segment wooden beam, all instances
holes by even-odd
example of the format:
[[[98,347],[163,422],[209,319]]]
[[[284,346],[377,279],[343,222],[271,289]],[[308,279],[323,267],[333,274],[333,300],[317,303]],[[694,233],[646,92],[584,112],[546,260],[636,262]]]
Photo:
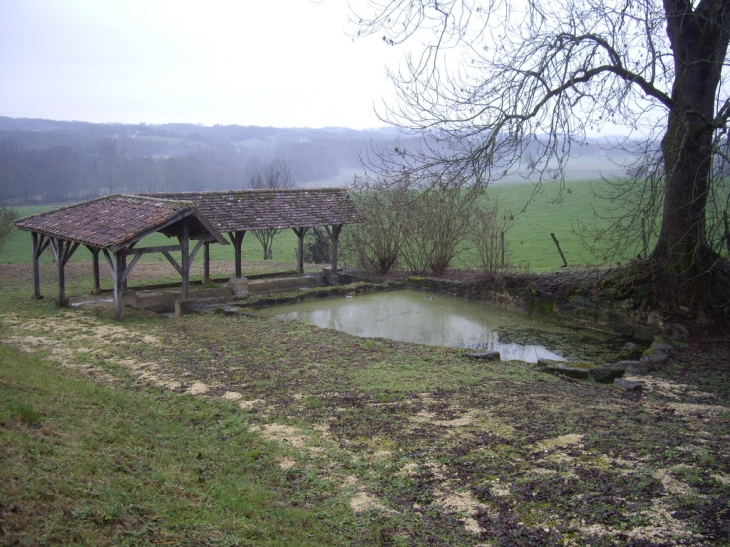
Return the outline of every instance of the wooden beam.
[[[115,320],[121,321],[123,314],[123,282],[122,278],[124,273],[123,262],[123,256],[121,252],[117,252],[113,253],[113,257],[108,249],[103,249],[106,260],[113,282],[113,297],[115,313]]]
[[[94,282],[94,289],[92,290],[92,294],[101,294],[100,281],[99,260],[99,256],[100,248],[89,245],[84,246],[91,252],[92,256],[92,267]]]
[[[164,223],[158,226],[156,226],[137,235],[132,239],[124,242],[118,245],[113,246],[109,248],[110,251],[115,253],[120,250],[128,249],[146,236],[156,232],[158,232],[171,225],[192,214],[193,214],[193,210],[189,207],[184,207],[179,210],[177,214]]]
[[[304,261],[303,262],[304,242],[304,238],[309,228],[307,227],[300,227],[298,228],[292,228],[292,229],[298,237],[298,248],[297,252],[298,262],[298,273],[302,274],[304,269],[303,267]]]
[[[63,258],[63,265],[65,266],[73,255],[80,245],[80,242],[73,242],[67,241],[65,247]]]
[[[185,222],[183,225],[183,233],[180,241],[182,248],[182,254],[181,258],[182,268],[182,299],[184,300],[188,298],[189,294],[189,276],[190,268],[189,245],[189,223]]]
[[[182,275],[182,268],[175,259],[175,258],[171,256],[169,252],[165,251],[161,252],[168,260],[180,275]]]
[[[333,275],[336,272],[337,266],[338,238],[341,230],[344,224],[337,224],[332,226],[332,228],[326,225],[325,228],[330,238],[331,242],[331,269]]]
[[[211,282],[210,275],[210,242],[206,241],[204,244],[204,261],[203,268],[204,270],[202,283],[207,284]]]
[[[78,242],[71,250],[72,242],[59,238],[49,237],[51,250],[52,250],[57,265],[58,287],[58,292],[56,300],[57,307],[69,307],[69,301],[66,297],[65,290],[65,263],[78,246]]]
[[[42,299],[43,297],[40,290],[40,282],[39,259],[42,254],[49,245],[51,241],[44,234],[37,232],[32,232],[32,256],[33,264],[34,286],[34,297],[37,299]]]
[[[128,248],[120,250],[127,256],[132,255],[140,255],[152,253],[157,252],[161,253],[166,251],[169,252],[181,251],[182,247],[179,245],[172,245],[168,246],[164,246],[150,247],[135,249]]]
[[[242,231],[228,232],[228,234],[232,244],[234,245],[235,259],[235,278],[242,278],[242,271],[241,267],[242,259],[242,242],[246,231],[244,230]]]

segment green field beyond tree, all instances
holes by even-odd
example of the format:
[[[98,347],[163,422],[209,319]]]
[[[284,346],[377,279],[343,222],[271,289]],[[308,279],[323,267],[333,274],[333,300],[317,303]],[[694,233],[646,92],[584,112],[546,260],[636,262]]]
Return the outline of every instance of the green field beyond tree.
[[[605,210],[607,202],[594,197],[593,190],[598,181],[570,181],[561,194],[558,184],[546,184],[533,196],[535,188],[531,183],[514,183],[495,186],[488,190],[487,196],[496,196],[504,206],[504,212],[514,214],[514,219],[505,237],[509,265],[525,270],[543,272],[553,271],[561,267],[563,263],[549,234],[555,234],[570,266],[577,266],[600,263],[599,257],[591,256],[574,229],[580,223],[592,224],[594,209]],[[0,263],[8,264],[31,263],[31,233],[15,230],[0,255]],[[273,248],[273,261],[296,263],[297,238],[292,230],[284,230],[276,236]],[[263,259],[263,250],[253,234],[249,233],[244,237],[243,256],[246,261]],[[233,246],[212,245],[211,250],[211,261],[233,261]],[[169,245],[169,239],[161,234],[154,234],[141,242],[139,246]],[[33,215],[52,209],[52,206],[27,206],[16,208],[21,216]],[[457,257],[454,266],[460,268],[476,268],[476,263],[466,252]],[[71,261],[91,261],[91,255],[86,248],[80,246]],[[149,262],[165,262],[164,257],[154,254],[144,256],[142,260]],[[50,262],[53,258],[51,252],[45,252],[41,261]],[[637,249],[630,249],[624,258],[636,257]],[[195,262],[202,262],[202,253],[198,254]],[[341,258],[347,266],[347,256]]]

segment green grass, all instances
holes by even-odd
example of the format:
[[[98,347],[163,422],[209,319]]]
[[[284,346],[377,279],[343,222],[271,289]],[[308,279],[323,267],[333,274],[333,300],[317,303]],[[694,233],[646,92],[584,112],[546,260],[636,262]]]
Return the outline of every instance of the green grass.
[[[519,183],[507,184],[496,186],[491,189],[506,209],[516,216],[505,236],[505,240],[512,265],[533,271],[554,271],[564,265],[550,234],[554,232],[569,265],[574,266],[600,263],[601,259],[591,255],[574,229],[581,223],[592,225],[593,219],[593,209],[604,210],[607,204],[593,196],[593,187],[598,181],[571,181],[566,183],[566,190],[570,188],[570,193],[564,192],[558,201],[558,185],[545,184],[540,192],[522,213],[533,189],[533,184]],[[630,258],[635,257],[638,249],[628,249],[625,254]]]
[[[648,383],[641,395],[628,394],[613,386],[560,379],[521,362],[481,362],[467,359],[460,350],[359,338],[305,324],[248,315],[199,314],[172,320],[127,307],[123,323],[114,323],[110,309],[56,309],[51,298],[32,300],[32,278],[28,266],[0,266],[0,411],[0,522],[6,543],[25,545],[245,545],[459,546],[516,544],[598,546],[626,544],[633,537],[654,545],[728,545],[730,474],[728,439],[730,384],[727,341],[709,346],[693,338],[654,376],[661,384]],[[69,292],[83,294],[92,288],[87,263],[69,268]],[[52,296],[55,282],[51,265],[45,265],[42,291]],[[202,395],[185,394],[191,386],[203,384],[209,389]],[[363,509],[356,501],[375,501]]]
[[[594,265],[603,262],[602,257],[591,255],[576,230],[580,224],[593,225],[593,210],[605,211],[608,206],[607,202],[594,197],[593,190],[598,181],[568,181],[559,201],[558,196],[559,186],[546,183],[523,212],[535,188],[531,183],[512,183],[493,186],[488,190],[489,194],[497,196],[507,212],[511,212],[515,216],[505,236],[509,264],[513,266],[538,272],[556,271],[564,264],[550,235],[555,234],[570,266]],[[31,259],[31,233],[15,230],[0,255],[0,263],[29,263]],[[274,240],[274,261],[296,263],[297,238],[292,230],[283,230]],[[245,260],[259,260],[263,253],[260,245],[252,233],[244,237],[243,252]],[[233,246],[212,245],[211,250],[211,261],[233,261]],[[457,257],[452,265],[459,268],[476,268],[476,262],[472,256],[465,254]],[[152,246],[169,244],[169,239],[160,234],[154,234],[141,242],[138,246]],[[17,207],[21,217],[50,210],[51,206]],[[71,261],[89,261],[91,254],[84,248],[78,248]],[[637,247],[625,250],[623,260],[634,258],[641,250]],[[157,255],[144,255],[143,261],[159,261],[164,259]],[[45,252],[42,261],[52,261],[52,254]],[[202,263],[202,251],[196,258],[196,263]],[[346,253],[342,250],[341,261],[346,260]]]
[[[0,252],[0,264],[29,264],[31,260],[32,241],[30,232],[14,229],[6,244]],[[297,237],[292,230],[284,230],[275,237],[273,248],[273,261],[291,262],[294,267],[296,262]],[[245,260],[258,260],[262,258],[263,252],[260,244],[253,234],[247,233],[244,238],[242,252]],[[232,261],[234,257],[233,245],[211,245],[211,261]],[[170,245],[171,240],[162,234],[156,233],[141,240],[137,247]],[[24,206],[15,208],[21,217],[37,214],[53,209],[55,206]],[[91,254],[85,247],[80,246],[71,258],[71,262],[91,261]],[[143,255],[142,261],[146,262],[167,261],[157,253]],[[49,249],[41,256],[41,262],[53,262],[53,256]],[[203,258],[202,248],[196,256],[195,263],[202,264]]]
[[[358,533],[351,512],[318,481],[290,483],[290,476],[282,472],[276,461],[280,454],[276,447],[248,429],[247,418],[233,403],[200,400],[189,396],[154,391],[140,394],[123,387],[106,387],[5,346],[0,346],[0,507],[0,519],[6,544],[19,545],[341,545]]]
[[[592,219],[592,207],[594,200],[591,190],[592,181],[575,181],[567,184],[571,194],[564,193],[562,202],[556,204],[552,202],[556,196],[557,186],[545,185],[543,192],[537,196],[524,213],[516,214],[524,208],[534,188],[530,183],[518,183],[495,186],[488,191],[497,195],[504,204],[505,209],[515,214],[515,219],[506,235],[506,241],[511,264],[534,271],[552,271],[562,267],[562,261],[550,236],[551,232],[555,233],[571,266],[597,262],[595,258],[590,256],[572,226],[579,221],[589,223]],[[6,246],[0,253],[0,263],[30,263],[31,241],[30,233],[15,230]],[[292,230],[284,230],[276,238],[274,244],[274,260],[295,263],[297,239]],[[257,260],[262,257],[261,246],[251,233],[244,237],[243,252],[245,260]],[[212,245],[211,250],[211,261],[233,260],[233,246]],[[169,245],[169,239],[160,234],[155,234],[140,242],[139,246]],[[40,213],[53,207],[17,207],[21,216]],[[89,261],[91,254],[84,248],[78,248],[71,261]],[[466,256],[456,258],[455,267],[474,267],[472,259]],[[145,255],[142,261],[159,261],[164,259],[157,255]],[[45,252],[42,261],[52,261],[52,254]],[[196,258],[196,262],[202,262],[202,251]]]

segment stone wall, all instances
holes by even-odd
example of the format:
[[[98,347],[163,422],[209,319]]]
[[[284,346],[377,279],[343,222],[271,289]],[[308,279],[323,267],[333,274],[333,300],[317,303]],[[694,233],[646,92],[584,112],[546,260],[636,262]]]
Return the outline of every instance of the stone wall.
[[[423,277],[411,277],[406,280],[406,289],[453,296],[473,301],[486,303],[531,314],[538,314],[551,317],[562,322],[600,331],[630,336],[638,340],[653,340],[655,334],[660,333],[662,324],[658,316],[639,309],[631,299],[616,301],[583,297],[573,297],[566,299],[547,299],[531,293],[528,288],[516,289],[508,289],[484,283],[471,283]]]

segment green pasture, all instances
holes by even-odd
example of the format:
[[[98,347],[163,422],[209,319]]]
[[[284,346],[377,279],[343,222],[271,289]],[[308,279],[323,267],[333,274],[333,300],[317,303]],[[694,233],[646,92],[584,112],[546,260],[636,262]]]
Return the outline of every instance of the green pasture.
[[[574,228],[581,222],[589,224],[593,222],[593,208],[605,208],[607,203],[594,198],[591,187],[596,181],[572,181],[566,184],[566,189],[558,200],[558,185],[545,184],[539,193],[533,196],[534,186],[529,183],[515,183],[496,186],[489,189],[488,195],[498,197],[506,212],[512,213],[515,218],[505,236],[509,264],[515,267],[532,271],[552,271],[562,267],[562,261],[550,235],[554,232],[570,266],[576,266],[597,263],[596,257],[590,255]],[[31,233],[15,230],[5,247],[0,253],[0,263],[29,263],[31,259]],[[297,236],[290,230],[284,230],[274,238],[273,261],[296,263]],[[250,233],[246,233],[243,245],[243,256],[246,261],[262,260],[263,252],[257,239]],[[233,261],[233,246],[212,245],[211,250],[211,261]],[[139,246],[169,245],[169,239],[161,234],[154,234],[141,242]],[[51,210],[53,206],[28,206],[16,208],[22,217]],[[454,266],[461,268],[477,267],[470,255],[464,254],[455,260]],[[71,261],[89,261],[92,257],[86,248],[78,248]],[[164,257],[156,255],[145,255],[142,260],[147,262],[164,261]],[[626,259],[636,256],[638,249],[626,249]],[[52,254],[48,252],[41,257],[43,261],[52,262]],[[196,258],[196,262],[202,262],[202,251]],[[346,255],[343,251],[341,261],[346,261]]]
[[[15,229],[4,248],[0,252],[0,263],[8,264],[31,263],[31,233]],[[283,230],[276,238],[273,250],[273,261],[296,263],[297,237],[292,230]],[[253,234],[247,233],[244,238],[242,251],[245,261],[262,259],[263,255],[262,247]],[[232,261],[234,257],[234,250],[232,245],[211,245],[211,261]],[[168,245],[177,243],[158,233],[144,238],[137,247]],[[21,217],[37,214],[53,209],[55,206],[26,206],[15,208]],[[71,262],[86,261],[91,261],[91,253],[84,247],[80,246],[71,258]],[[167,262],[164,257],[156,253],[149,255],[145,255],[141,260],[147,262]],[[53,262],[53,254],[47,250],[41,257],[42,262]],[[196,263],[202,263],[203,259],[202,248],[196,257]]]
[[[505,211],[514,214],[514,220],[505,235],[505,239],[509,261],[513,266],[534,271],[554,271],[564,265],[550,234],[554,233],[570,266],[594,264],[600,262],[597,257],[591,256],[577,231],[577,226],[581,223],[592,225],[594,208],[600,211],[607,209],[608,203],[593,196],[593,188],[597,181],[571,181],[566,183],[565,188],[561,193],[557,184],[545,184],[533,197],[534,185],[527,183],[516,183],[500,185],[490,189],[490,193],[497,196]],[[626,258],[636,257],[638,249],[626,249]]]

